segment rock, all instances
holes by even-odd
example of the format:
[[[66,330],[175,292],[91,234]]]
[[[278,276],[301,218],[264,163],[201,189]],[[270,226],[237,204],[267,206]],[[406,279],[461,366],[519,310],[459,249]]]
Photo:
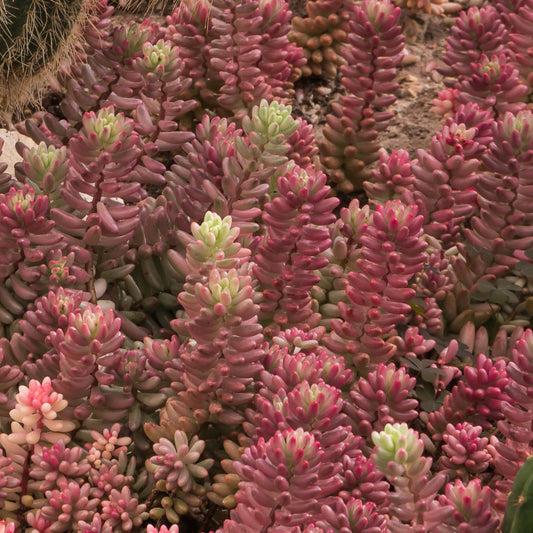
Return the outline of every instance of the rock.
[[[0,128],[0,136],[5,142],[0,157],[0,162],[4,162],[8,164],[6,172],[14,176],[14,164],[21,161],[21,157],[18,153],[15,147],[16,143],[20,141],[30,148],[38,145],[30,138],[15,130],[8,130]]]

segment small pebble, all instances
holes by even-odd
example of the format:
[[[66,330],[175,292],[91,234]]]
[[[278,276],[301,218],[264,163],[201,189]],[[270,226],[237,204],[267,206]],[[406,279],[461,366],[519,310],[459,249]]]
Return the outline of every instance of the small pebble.
[[[414,54],[408,53],[406,53],[403,57],[401,63],[402,66],[406,66],[418,63],[420,61],[420,57]]]
[[[17,131],[13,131],[0,128],[0,136],[5,142],[2,152],[0,156],[0,161],[8,164],[6,172],[14,176],[14,164],[22,160],[15,147],[16,143],[20,141],[30,148],[37,146],[35,142],[30,138],[22,134]]]

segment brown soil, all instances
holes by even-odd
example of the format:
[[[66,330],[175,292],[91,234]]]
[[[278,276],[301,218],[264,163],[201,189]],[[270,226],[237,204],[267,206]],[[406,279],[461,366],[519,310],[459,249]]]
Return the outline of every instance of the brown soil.
[[[413,157],[416,148],[428,149],[431,138],[442,126],[442,117],[431,111],[432,101],[444,87],[441,76],[436,72],[435,67],[440,61],[445,49],[446,37],[449,33],[449,27],[453,20],[439,16],[419,15],[403,16],[404,32],[406,36],[406,48],[409,55],[398,73],[397,80],[400,85],[397,95],[398,99],[392,108],[395,114],[386,133],[386,138],[382,140],[382,144],[389,151],[405,148]]]

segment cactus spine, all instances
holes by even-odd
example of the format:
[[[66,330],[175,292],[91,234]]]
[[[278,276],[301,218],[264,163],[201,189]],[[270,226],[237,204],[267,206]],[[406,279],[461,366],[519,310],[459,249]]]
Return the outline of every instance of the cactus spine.
[[[61,62],[70,57],[83,41],[84,25],[102,0],[0,0],[0,111],[10,111],[35,98],[35,94],[46,88],[46,80],[49,75],[57,71]],[[122,8],[136,8],[139,4],[139,0],[124,0],[119,2]],[[147,8],[151,9],[158,0],[149,0]]]
[[[68,0],[60,2],[53,0],[0,0],[0,105],[6,111],[23,104],[33,96],[36,90],[43,88],[46,77],[57,69],[61,60],[72,55],[75,43],[79,40],[82,26],[96,4],[98,0]]]

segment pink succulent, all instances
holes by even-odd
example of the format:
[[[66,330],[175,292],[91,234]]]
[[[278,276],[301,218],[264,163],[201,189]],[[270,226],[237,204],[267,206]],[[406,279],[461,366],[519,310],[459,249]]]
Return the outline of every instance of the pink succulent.
[[[12,420],[12,431],[9,437],[11,441],[20,444],[25,443],[34,445],[42,440],[53,443],[62,438],[67,443],[70,439],[68,433],[76,427],[76,422],[58,419],[58,414],[67,407],[68,403],[61,394],[53,389],[50,377],[45,377],[42,382],[35,380],[30,380],[28,386],[21,385],[17,394],[15,408],[9,412]]]
[[[64,480],[59,483],[59,489],[51,490],[46,492],[47,504],[42,508],[41,513],[42,518],[49,521],[54,524],[54,529],[59,532],[66,532],[71,531],[82,520],[91,520],[94,513],[100,502],[98,498],[91,498],[91,487],[89,483],[85,483],[81,485],[73,481],[68,482]]]
[[[514,60],[518,69],[524,80],[528,83],[529,87],[532,87],[533,78],[531,74],[531,67],[533,63],[533,54],[532,50],[533,42],[528,28],[533,21],[533,7],[530,1],[526,1],[518,4],[518,12],[509,14],[509,18],[512,30],[509,36],[510,41],[509,46],[514,54]]]
[[[273,344],[266,355],[263,363],[266,369],[260,373],[260,378],[264,385],[273,395],[280,387],[289,390],[296,386],[304,380],[311,384],[322,381],[332,386],[341,388],[352,380],[352,371],[346,368],[343,358],[334,355],[318,345],[316,351],[303,349],[299,345],[295,351],[284,345]]]
[[[480,479],[474,479],[466,485],[460,480],[456,480],[454,484],[448,483],[445,489],[445,495],[439,496],[439,506],[434,512],[426,516],[427,526],[437,533],[444,533],[453,528],[470,533],[491,533],[499,527],[500,518],[494,515],[491,508],[492,490],[488,487],[482,487]]]
[[[504,485],[503,491],[509,488],[520,467],[533,452],[531,445],[533,437],[533,428],[528,414],[532,407],[531,393],[533,385],[533,332],[527,328],[516,342],[511,352],[512,359],[507,368],[509,383],[506,389],[510,397],[510,401],[504,405],[503,411],[506,418],[498,422],[498,428],[505,438],[491,438],[489,449],[494,457],[494,465],[497,473],[501,474],[507,481]]]
[[[396,70],[402,59],[404,47],[404,39],[399,22],[401,10],[389,1],[364,0],[361,4],[354,4],[351,8],[350,30],[347,36],[347,45],[339,53],[347,63],[339,68],[343,76],[341,82],[350,93],[332,104],[333,113],[326,115],[327,124],[324,130],[325,140],[320,144],[322,162],[329,172],[330,177],[340,189],[346,192],[361,188],[364,180],[369,174],[368,165],[377,159],[380,146],[377,138],[379,133],[387,128],[393,115],[385,109],[395,101],[394,93],[398,87],[394,81]]]
[[[445,397],[443,405],[439,410],[429,414],[428,428],[434,439],[441,440],[448,423],[456,424],[466,419],[472,424],[480,425],[484,429],[491,429],[494,420],[504,419],[503,407],[511,400],[505,389],[510,381],[507,375],[505,361],[501,360],[494,362],[483,354],[478,355],[475,367],[468,366],[463,369],[464,380],[455,385],[449,395]]]
[[[54,443],[52,447],[43,447],[39,454],[36,453],[32,455],[32,466],[30,472],[30,487],[40,491],[44,493],[49,490],[57,489],[66,482],[73,480],[79,481],[89,472],[91,465],[82,458],[83,448],[77,447],[67,448],[63,439]]]
[[[127,532],[132,530],[133,528],[138,527],[145,521],[148,516],[146,511],[147,505],[139,503],[138,499],[132,496],[129,487],[124,486],[120,492],[116,489],[112,489],[108,500],[101,501],[102,510],[101,517],[106,527],[118,532],[121,531]]]
[[[483,7],[472,7],[465,11],[461,11],[455,21],[454,25],[451,29],[451,34],[446,40],[446,51],[442,59],[448,66],[438,70],[443,74],[460,80],[470,76],[470,63],[479,61],[482,54],[489,56],[505,53],[509,37],[507,28],[499,16],[495,7],[488,5]]]
[[[93,440],[84,446],[88,453],[86,459],[97,469],[103,461],[108,461],[114,458],[118,458],[122,452],[126,452],[128,447],[131,443],[131,438],[127,436],[119,436],[121,429],[120,424],[116,423],[109,428],[104,428],[101,433],[94,430],[90,430],[90,435]]]
[[[372,501],[378,506],[385,506],[388,501],[388,492],[390,488],[390,484],[384,479],[384,474],[377,469],[373,461],[361,453],[352,457],[345,455],[342,460],[343,465],[344,487],[338,494],[345,502],[352,498],[359,499],[365,502]]]
[[[194,492],[198,484],[197,480],[201,480],[207,477],[209,469],[215,461],[211,458],[198,461],[205,448],[205,442],[200,440],[196,434],[189,440],[184,431],[176,430],[173,441],[162,437],[153,447],[155,455],[148,460],[147,467],[148,471],[152,472],[157,482],[157,486],[160,490],[170,492],[178,490],[185,492]]]
[[[425,251],[427,243],[421,240],[423,217],[417,214],[416,206],[403,204],[400,200],[394,200],[378,206],[358,240],[361,246],[360,258],[356,259],[356,270],[348,273],[347,277],[349,282],[345,289],[348,302],[340,300],[338,307],[342,319],[331,319],[332,332],[325,340],[326,346],[336,353],[348,356],[354,366],[374,366],[388,361],[395,353],[395,346],[385,340],[395,326],[404,321],[411,308],[407,302],[414,297],[415,291],[409,286],[411,278],[421,270],[427,257]]]
[[[394,151],[389,155],[386,150],[382,149],[379,152],[379,165],[377,170],[372,170],[372,180],[364,182],[364,187],[367,194],[372,205],[384,204],[388,200],[400,199],[405,189],[410,187],[414,180],[409,153],[405,150]]]
[[[437,465],[440,470],[452,476],[451,479],[458,478],[468,481],[469,475],[478,475],[486,470],[492,460],[492,456],[487,449],[487,445],[489,441],[488,437],[479,437],[482,430],[481,426],[472,426],[472,424],[467,422],[455,424],[455,428],[451,423],[447,425],[446,431],[442,436],[444,443],[442,447],[443,454],[439,458]]]
[[[0,520],[0,533],[16,533],[16,523],[12,521],[8,521],[7,524],[5,520]]]
[[[363,503],[363,501],[353,498],[345,502],[339,498],[336,498],[333,504],[323,506],[321,510],[323,519],[316,521],[317,525],[323,528],[324,531],[343,532],[344,530],[353,531],[357,531],[361,533],[380,533],[386,526],[387,520],[386,516],[380,513],[376,505],[372,502]]]
[[[292,327],[315,327],[320,319],[318,313],[313,313],[310,291],[319,279],[315,271],[325,267],[328,261],[322,254],[330,245],[328,225],[334,221],[333,210],[338,203],[337,199],[329,197],[330,188],[326,184],[326,176],[320,172],[316,172],[309,166],[306,170],[296,166],[287,174],[278,178],[276,182],[278,193],[275,198],[264,206],[263,221],[267,228],[267,237],[265,243],[259,246],[254,273],[263,288],[260,306],[262,319],[272,322],[268,331],[274,334],[281,329]]]
[[[494,55],[489,56],[482,54],[479,61],[470,63],[470,74],[457,83],[456,87],[460,91],[456,98],[459,103],[475,102],[483,109],[489,110],[496,117],[501,117],[506,112],[517,113],[526,108],[525,97],[530,89],[521,79],[518,71],[504,54]]]
[[[259,437],[257,444],[246,449],[238,461],[233,463],[234,470],[243,480],[236,495],[237,507],[230,514],[231,519],[224,522],[224,531],[230,531],[239,524],[243,527],[280,527],[289,528],[310,521],[320,510],[320,502],[340,488],[342,482],[338,474],[340,467],[322,463],[324,453],[313,436],[302,429],[280,431],[267,441]]]
[[[408,422],[415,419],[418,415],[416,408],[419,402],[414,398],[407,398],[416,385],[416,379],[409,376],[404,368],[396,369],[394,363],[388,365],[380,364],[375,370],[369,373],[366,379],[359,378],[350,392],[350,401],[345,408],[354,425],[356,434],[369,438],[373,431],[381,431],[388,424],[396,422]]]

